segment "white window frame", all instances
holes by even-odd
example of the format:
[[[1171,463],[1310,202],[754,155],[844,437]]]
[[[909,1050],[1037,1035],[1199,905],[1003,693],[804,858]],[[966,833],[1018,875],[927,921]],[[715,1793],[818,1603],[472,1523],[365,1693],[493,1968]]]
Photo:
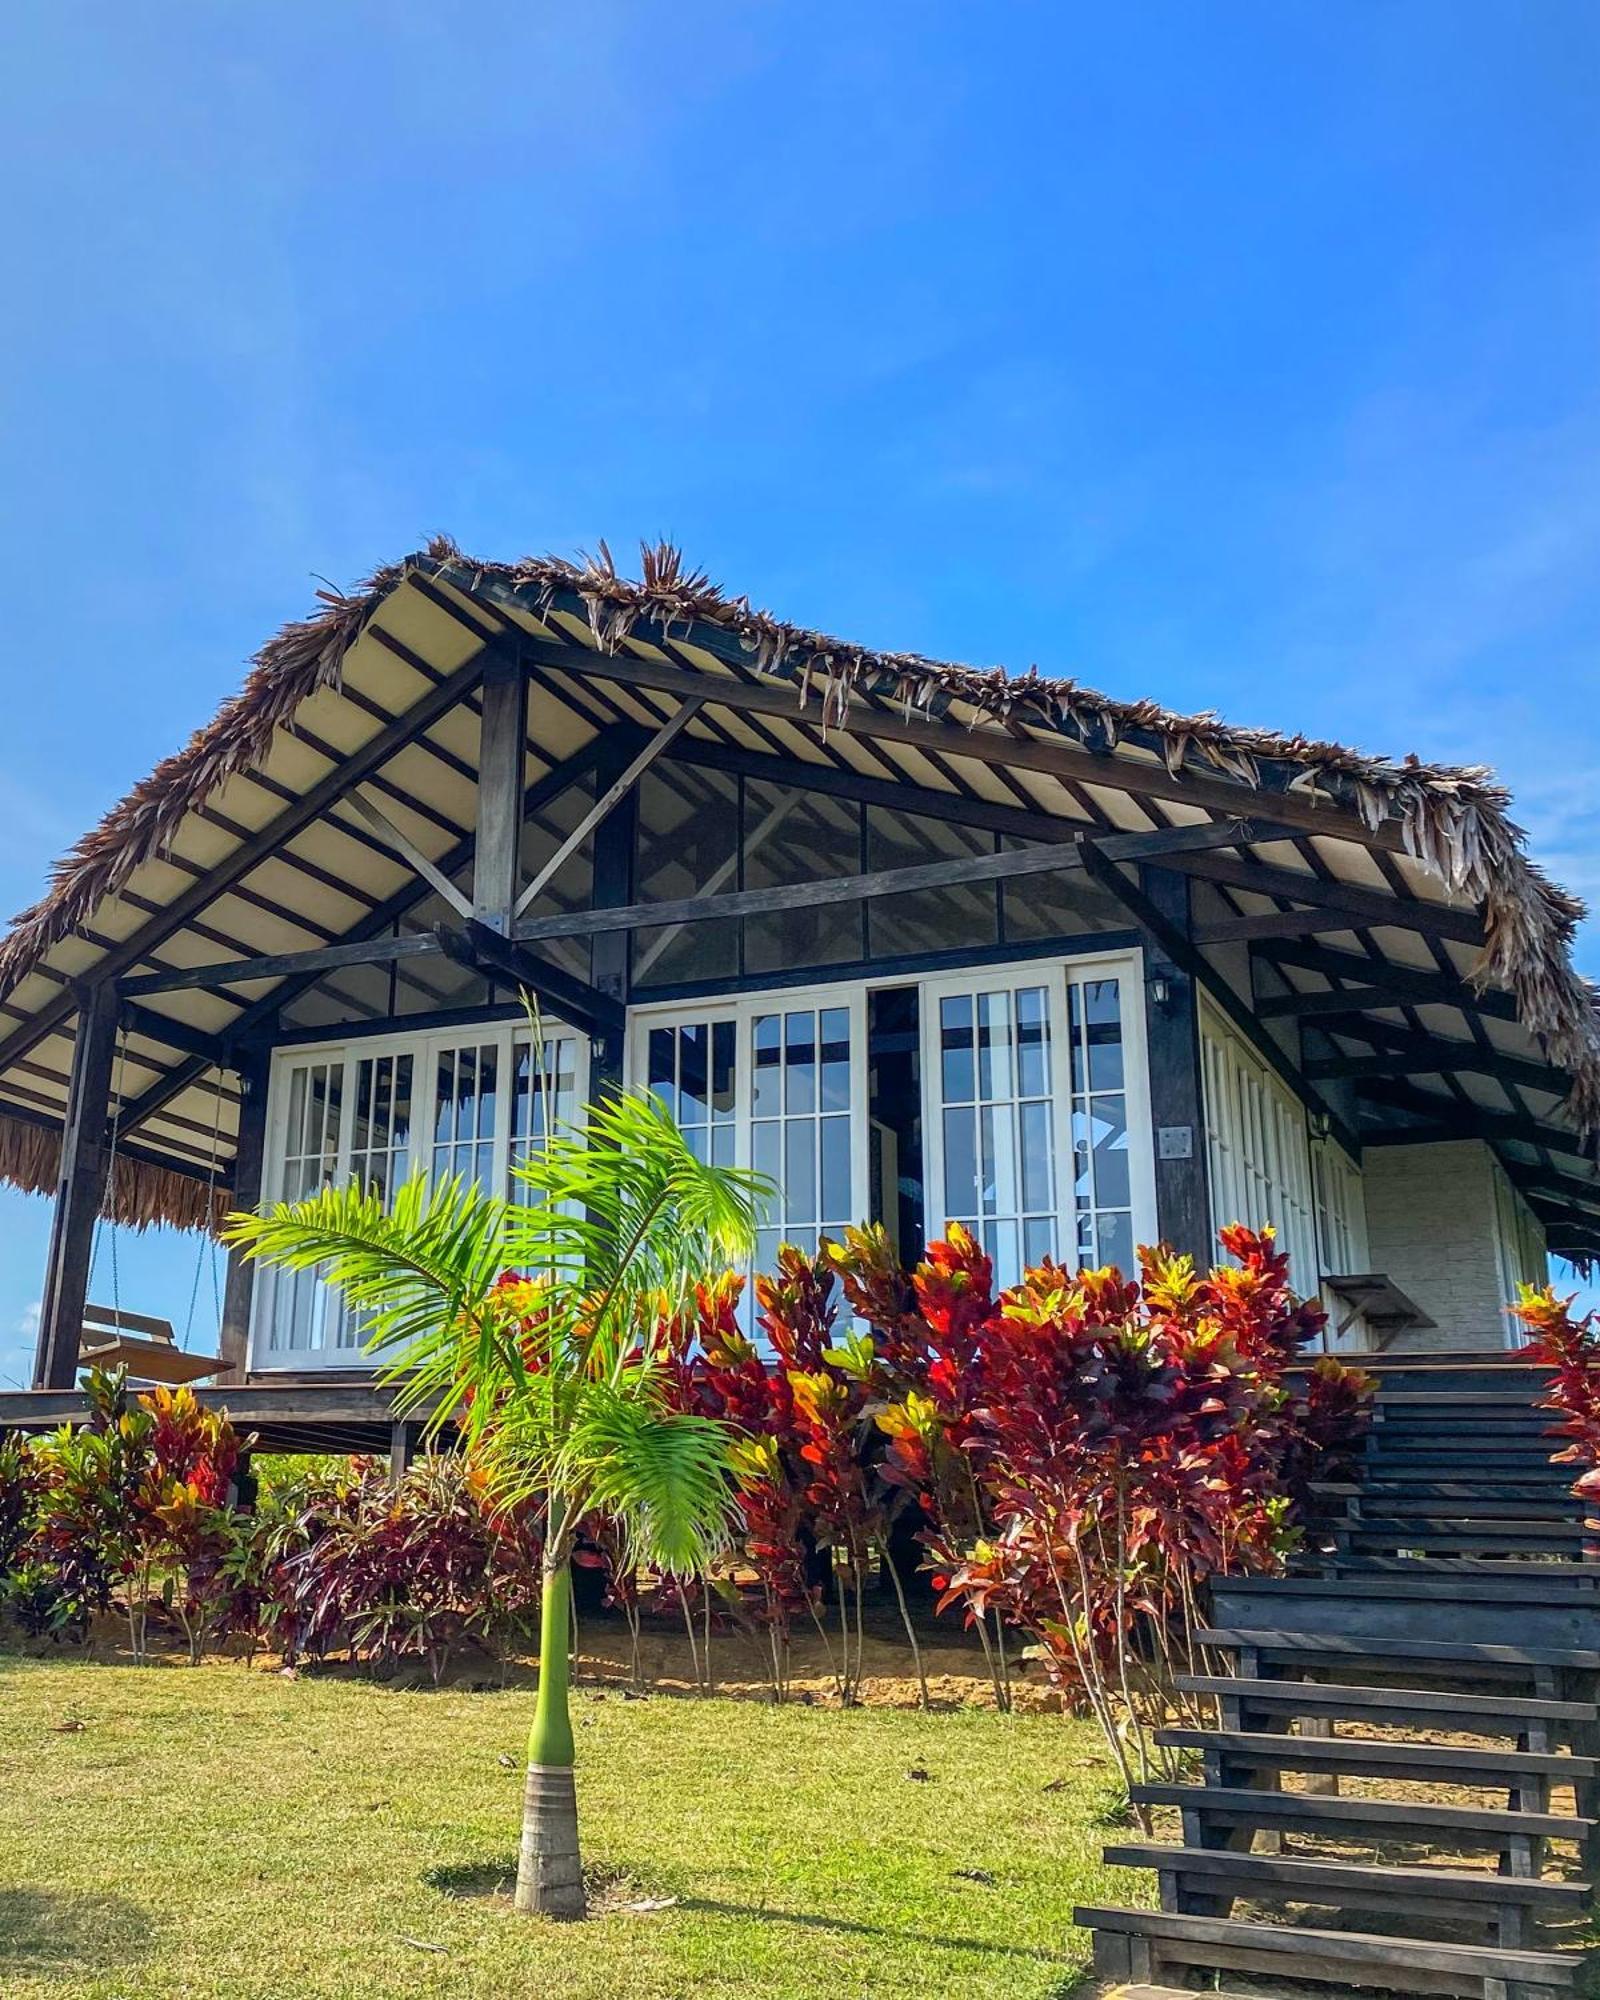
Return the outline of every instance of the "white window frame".
[[[1158,1240],[1153,1136],[1143,1000],[1143,953],[1135,949],[969,967],[919,979],[925,1231],[930,1242],[942,1234],[949,1220],[938,1212],[937,1200],[944,1183],[942,1096],[937,1068],[939,1003],[945,997],[981,990],[1047,988],[1050,998],[1052,1041],[1050,1077],[1058,1254],[1063,1263],[1076,1257],[1077,1219],[1073,1141],[1069,987],[1114,977],[1119,983],[1132,1232],[1135,1246]]]
[[[439,1057],[468,1044],[497,1048],[499,1109],[493,1144],[493,1187],[509,1194],[513,1066],[517,1044],[531,1040],[524,1020],[463,1020],[453,1026],[295,1044],[274,1050],[269,1082],[262,1206],[284,1199],[291,1080],[295,1069],[308,1065],[342,1066],[340,1125],[334,1184],[343,1185],[348,1178],[353,1147],[355,1085],[360,1062],[373,1057],[412,1056],[412,1122],[408,1177],[432,1171],[434,1094]],[[248,1367],[253,1372],[369,1370],[378,1364],[358,1346],[339,1345],[334,1336],[338,1295],[324,1287],[317,1324],[319,1344],[297,1349],[272,1349],[271,1336],[277,1291],[284,1275],[275,1267],[261,1265],[253,1292]],[[544,1041],[571,1040],[574,1052],[573,1108],[580,1111],[588,1098],[590,1054],[589,1038],[552,1017],[541,1024]]]
[[[1318,1292],[1322,1276],[1309,1124],[1304,1104],[1203,993],[1200,997],[1202,1095],[1206,1129],[1208,1185],[1214,1225],[1219,1228],[1240,1221],[1256,1231],[1273,1222],[1279,1246],[1290,1255],[1290,1284],[1303,1297]]]
[[[630,1088],[648,1090],[649,1033],[656,1028],[734,1022],[736,1038],[734,1129],[734,1166],[747,1169],[752,1165],[752,1103],[754,1066],[749,1057],[752,1022],[764,1015],[838,1008],[848,1012],[850,1040],[850,1161],[852,1201],[857,1213],[847,1218],[852,1224],[864,1220],[869,1200],[870,1122],[868,1115],[867,996],[873,986],[905,986],[910,980],[887,978],[768,989],[749,995],[656,1002],[629,1007],[625,1074]],[[782,1232],[781,1219],[771,1224]]]

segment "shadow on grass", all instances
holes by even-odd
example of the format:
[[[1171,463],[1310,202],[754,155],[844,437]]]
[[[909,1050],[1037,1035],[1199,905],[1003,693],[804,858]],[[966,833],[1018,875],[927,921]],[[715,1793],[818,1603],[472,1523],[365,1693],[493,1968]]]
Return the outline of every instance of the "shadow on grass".
[[[988,1940],[878,1925],[832,1916],[689,1897],[682,1901],[682,1909],[846,1935],[870,1937],[937,1948],[1048,1964],[1061,1964],[1061,1954],[1041,1947],[1024,1947]]]
[[[76,1970],[87,1964],[97,1966],[141,1956],[149,1947],[152,1929],[150,1917],[140,1906],[115,1895],[93,1892],[72,1894],[30,1887],[0,1888],[0,1972],[48,1974]]]
[[[1062,1954],[1044,1948],[1010,1945],[997,1941],[877,1925],[828,1915],[687,1896],[669,1903],[683,1912],[730,1917],[841,1935],[863,1937],[1048,1965],[1062,1964]],[[510,1899],[515,1883],[517,1858],[513,1857],[440,1866],[423,1872],[424,1884],[452,1898]],[[626,1871],[590,1863],[583,1872],[592,1917],[626,1913],[638,1898],[650,1896],[651,1885]],[[1070,1972],[1061,1986],[1052,1989],[1051,2000],[1068,2000],[1085,1986],[1086,1974]]]

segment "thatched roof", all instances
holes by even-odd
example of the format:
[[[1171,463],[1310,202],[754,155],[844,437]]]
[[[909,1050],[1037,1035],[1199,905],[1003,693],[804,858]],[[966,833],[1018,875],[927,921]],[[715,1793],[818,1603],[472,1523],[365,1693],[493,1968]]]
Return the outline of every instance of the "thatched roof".
[[[1375,756],[1343,746],[1105,696],[1070,679],[961,666],[912,654],[877,651],[787,623],[720,589],[667,545],[643,549],[639,579],[622,577],[603,543],[598,557],[575,562],[548,556],[509,564],[476,562],[442,538],[422,552],[381,569],[349,594],[324,589],[311,616],[288,624],[259,650],[245,684],[187,744],[143,780],[54,866],[45,896],[18,917],[0,946],[0,999],[13,990],[61,940],[82,932],[143,864],[167,851],[183,822],[235,775],[263,765],[277,736],[312,695],[339,685],[344,660],[379,606],[412,575],[513,596],[540,618],[561,610],[584,618],[601,652],[621,651],[632,637],[659,639],[664,631],[794,685],[797,707],[832,728],[848,728],[853,702],[870,694],[912,712],[1049,733],[1096,752],[1091,782],[1115,786],[1117,754],[1157,754],[1171,774],[1195,773],[1327,805],[1331,823],[1386,830],[1456,898],[1480,907],[1487,942],[1475,978],[1514,995],[1520,1019],[1573,1081],[1568,1113],[1585,1133],[1600,1125],[1600,997],[1572,966],[1569,948],[1585,907],[1530,860],[1507,793],[1489,771]],[[27,1174],[22,1159],[0,1161],[0,1174],[41,1185],[42,1157]]]

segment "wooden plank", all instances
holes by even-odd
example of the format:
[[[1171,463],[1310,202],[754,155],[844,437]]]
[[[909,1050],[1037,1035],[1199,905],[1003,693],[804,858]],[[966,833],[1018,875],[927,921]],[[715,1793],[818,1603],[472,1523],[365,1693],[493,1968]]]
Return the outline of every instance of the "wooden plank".
[[[75,1383],[94,1235],[107,1183],[107,1126],[118,1023],[118,996],[109,978],[76,993],[78,1015],[33,1374],[35,1389],[68,1389]]]
[[[1366,1635],[1340,1635],[1279,1628],[1217,1627],[1199,1629],[1195,1642],[1202,1647],[1226,1651],[1245,1646],[1284,1656],[1349,1657],[1477,1664],[1506,1668],[1553,1667],[1600,1673],[1600,1650],[1522,1646],[1492,1642],[1446,1641]]]
[[[1473,912],[1412,898],[1399,898],[1385,891],[1321,877],[1278,866],[1217,855],[1196,854],[1177,864],[1190,873],[1230,886],[1344,912],[1364,926],[1396,926],[1418,930],[1427,935],[1481,946],[1484,941],[1480,918]]]
[[[1495,988],[1474,989],[1468,981],[1439,972],[1401,965],[1389,960],[1377,963],[1369,957],[1323,945],[1285,943],[1264,948],[1256,954],[1272,964],[1316,972],[1331,979],[1342,979],[1351,982],[1351,1000],[1367,1007],[1386,1004],[1366,997],[1367,992],[1390,991],[1421,1004],[1440,1004],[1513,1022],[1519,1018],[1513,995]],[[1321,1011],[1320,1007],[1300,1008],[1299,1002],[1326,1002],[1336,997],[1331,993],[1276,996],[1260,1003],[1263,1015]],[[1373,984],[1381,976],[1382,988]]]
[[[1474,1746],[1344,1738],[1303,1738],[1284,1733],[1177,1728],[1157,1730],[1155,1740],[1162,1747],[1214,1751],[1230,1763],[1254,1764],[1267,1769],[1329,1770],[1462,1783],[1472,1783],[1472,1774],[1496,1784],[1531,1777],[1572,1780],[1595,1777],[1600,1768],[1595,1759],[1562,1754],[1479,1748]]]
[[[1341,1055],[1307,1060],[1306,1075],[1313,1080],[1357,1080],[1453,1072],[1484,1075],[1563,1098],[1572,1090],[1572,1075],[1555,1067],[1454,1038],[1386,1032],[1382,1023],[1348,1022],[1338,1032],[1380,1044],[1377,1052],[1366,1055]]]
[[[1479,1906],[1501,1904],[1539,1905],[1578,1913],[1586,1906],[1593,1885],[1579,1880],[1503,1876],[1483,1871],[1346,1862],[1310,1856],[1258,1854],[1239,1850],[1171,1846],[1145,1841],[1112,1844],[1104,1850],[1103,1861],[1112,1866],[1147,1868],[1193,1876],[1214,1876],[1276,1890],[1284,1900],[1316,1902],[1324,1898],[1292,1892],[1313,1889],[1341,1892],[1337,1900],[1359,1907],[1365,1896],[1404,1897],[1414,1906],[1442,1901]]]
[[[497,984],[528,994],[585,1034],[621,1033],[625,1025],[625,1009],[608,995],[482,924],[471,922],[461,928],[441,927],[435,934],[443,951],[454,961],[484,973]]]
[[[1276,1821],[1314,1832],[1327,1829],[1332,1837],[1340,1838],[1340,1829],[1377,1833],[1390,1840],[1412,1840],[1416,1845],[1447,1846],[1451,1841],[1471,1837],[1492,1844],[1518,1836],[1578,1841],[1591,1823],[1583,1816],[1353,1796],[1327,1796],[1267,1789],[1152,1783],[1131,1787],[1134,1802],[1197,1813],[1217,1821],[1264,1826]]]
[[[1145,949],[1144,1000],[1150,1124],[1155,1130],[1156,1215],[1160,1240],[1194,1257],[1198,1269],[1209,1268],[1215,1253],[1209,1198],[1205,1115],[1202,1095],[1197,989],[1191,974],[1152,935]],[[1189,880],[1171,868],[1145,864],[1139,872],[1142,892],[1181,936],[1191,934]]]
[[[441,868],[431,859],[397,826],[373,804],[357,791],[351,791],[343,802],[352,810],[451,907],[465,917],[472,913],[472,903]]]
[[[242,1093],[233,1177],[233,1202],[238,1210],[255,1211],[261,1199],[265,1153],[270,1057],[264,1049],[251,1049],[241,1060],[239,1075]],[[242,1381],[246,1365],[256,1266],[236,1245],[228,1250],[220,1330],[220,1352],[224,1367],[223,1381],[230,1384]]]
[[[122,982],[122,992],[131,994],[217,987],[311,974],[318,975],[346,966],[390,963],[398,960],[437,955],[440,948],[430,932],[390,937],[369,937],[301,952],[267,955],[131,977]]]
[[[1432,1690],[1388,1686],[1378,1687],[1317,1681],[1265,1680],[1229,1676],[1181,1675],[1174,1680],[1177,1690],[1295,1711],[1334,1713],[1353,1719],[1369,1715],[1384,1721],[1385,1711],[1398,1710],[1507,1720],[1518,1730],[1525,1719],[1592,1721],[1600,1717],[1600,1709],[1592,1702],[1536,1700],[1521,1696],[1473,1696],[1453,1688]]]
[[[1101,1906],[1074,1909],[1076,1924],[1180,1941],[1226,1945],[1239,1943],[1292,1960],[1318,1958],[1345,1964],[1471,1974],[1480,1977],[1515,1979],[1572,1986],[1582,1968],[1578,1956],[1324,1930]]]
[[[502,648],[486,667],[483,684],[477,781],[472,896],[464,913],[500,933],[508,933],[513,919],[519,878],[523,812],[524,747],[527,730],[527,671],[521,658]]]

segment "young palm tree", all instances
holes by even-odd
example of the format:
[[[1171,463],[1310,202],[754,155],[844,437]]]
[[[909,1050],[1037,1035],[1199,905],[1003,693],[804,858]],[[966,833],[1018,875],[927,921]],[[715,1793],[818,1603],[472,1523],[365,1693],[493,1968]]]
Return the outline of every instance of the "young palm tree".
[[[229,1219],[227,1237],[256,1258],[297,1270],[316,1269],[343,1294],[367,1332],[368,1346],[390,1357],[384,1378],[397,1386],[397,1412],[425,1412],[432,1431],[459,1425],[466,1446],[481,1453],[503,1506],[538,1499],[546,1509],[538,1694],[529,1745],[516,1908],[560,1918],[584,1914],[568,1683],[572,1549],[579,1521],[597,1509],[619,1521],[638,1560],[676,1575],[695,1572],[723,1546],[733,1521],[732,1437],[720,1424],[669,1407],[665,1329],[703,1279],[749,1255],[765,1183],[757,1175],[703,1165],[654,1096],[620,1093],[588,1108],[581,1131],[552,1137],[543,1151],[516,1168],[523,1198],[508,1203],[457,1179],[430,1186],[419,1177],[400,1188],[391,1205],[354,1186]]]

